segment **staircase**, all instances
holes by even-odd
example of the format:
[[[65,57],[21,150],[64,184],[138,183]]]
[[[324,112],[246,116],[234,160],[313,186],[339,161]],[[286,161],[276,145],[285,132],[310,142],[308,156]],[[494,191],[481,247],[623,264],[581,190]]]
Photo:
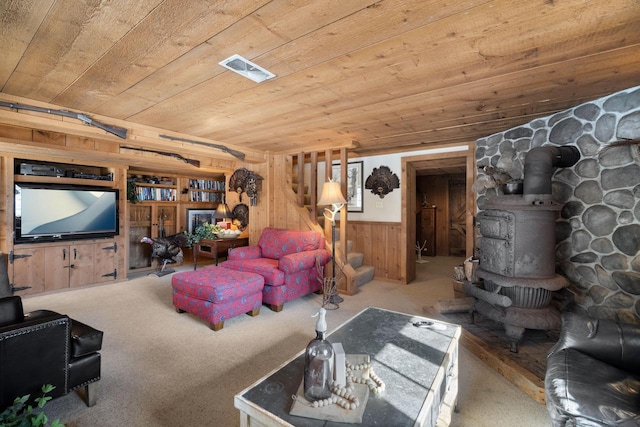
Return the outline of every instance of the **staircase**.
[[[301,153],[292,159],[291,178],[291,186],[292,194],[291,198],[295,200],[298,207],[304,209],[309,215],[310,228],[323,232],[327,241],[327,249],[331,251],[331,225],[323,216],[324,209],[317,207],[316,203],[320,196],[316,191],[318,179],[326,180],[317,176],[318,153],[311,153],[307,155]],[[353,242],[349,240],[346,234],[347,222],[346,208],[343,208],[336,230],[336,263],[338,267],[336,274],[338,281],[338,292],[345,294],[352,295],[358,292],[357,288],[370,281],[374,278],[375,270],[373,266],[364,265],[364,254],[353,252]],[[327,150],[324,154],[325,164],[332,165],[332,152]],[[347,164],[346,149],[340,149],[341,164]],[[345,252],[340,243],[340,239],[344,239],[347,243]],[[312,172],[306,174],[308,183],[305,180],[305,168]],[[346,176],[341,178],[341,182],[346,182]],[[340,272],[344,273],[344,277],[340,276]],[[331,173],[331,168],[326,172]],[[346,167],[342,169],[346,172]],[[347,192],[343,189],[343,194]],[[331,274],[329,270],[326,274]]]
[[[365,284],[373,280],[375,273],[374,267],[369,265],[364,265],[364,253],[352,252],[353,242],[347,239],[346,252],[347,263],[355,270],[355,274],[352,278],[356,288]],[[341,241],[336,241],[336,248],[342,250]]]

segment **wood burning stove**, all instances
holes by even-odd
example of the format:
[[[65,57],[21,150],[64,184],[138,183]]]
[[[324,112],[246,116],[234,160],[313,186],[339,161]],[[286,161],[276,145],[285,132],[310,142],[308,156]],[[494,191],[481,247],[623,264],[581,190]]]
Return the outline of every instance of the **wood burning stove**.
[[[530,151],[525,160],[523,194],[497,196],[489,200],[482,211],[476,216],[480,235],[478,245],[479,267],[475,273],[482,283],[465,282],[465,291],[477,299],[471,313],[477,312],[493,320],[504,324],[505,332],[511,343],[511,351],[516,353],[518,344],[526,328],[544,330],[559,329],[561,322],[560,313],[550,305],[554,292],[568,286],[568,279],[555,273],[555,220],[562,206],[551,198],[551,178],[554,167],[570,167],[579,160],[579,151],[574,147],[539,147]]]

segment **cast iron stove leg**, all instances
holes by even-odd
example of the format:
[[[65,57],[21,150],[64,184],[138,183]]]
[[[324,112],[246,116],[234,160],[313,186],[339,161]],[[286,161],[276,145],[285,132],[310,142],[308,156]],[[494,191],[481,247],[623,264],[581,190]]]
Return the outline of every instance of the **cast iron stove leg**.
[[[507,336],[511,342],[510,347],[510,352],[514,353],[518,353],[518,345],[524,333],[525,329],[524,327],[520,327],[507,324],[505,324],[505,332]]]

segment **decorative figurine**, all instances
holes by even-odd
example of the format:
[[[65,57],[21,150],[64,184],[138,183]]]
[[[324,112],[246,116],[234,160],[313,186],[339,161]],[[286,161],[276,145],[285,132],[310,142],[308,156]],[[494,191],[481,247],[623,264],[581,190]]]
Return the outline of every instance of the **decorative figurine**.
[[[258,180],[264,179],[261,176],[244,168],[239,168],[231,176],[229,182],[229,187],[231,191],[236,191],[239,196],[239,201],[242,202],[242,193],[246,192],[250,199],[251,206],[257,206],[259,186]]]

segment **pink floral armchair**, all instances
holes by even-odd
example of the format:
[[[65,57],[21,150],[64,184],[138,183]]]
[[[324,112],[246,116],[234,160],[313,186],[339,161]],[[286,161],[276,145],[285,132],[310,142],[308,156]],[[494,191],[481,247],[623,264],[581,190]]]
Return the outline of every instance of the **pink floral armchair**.
[[[263,231],[257,245],[230,249],[227,260],[219,265],[223,267],[235,270],[256,273],[264,277],[263,303],[269,305],[272,310],[281,311],[284,303],[322,289],[322,277],[318,281],[319,275],[316,263],[323,266],[331,260],[331,253],[327,250],[324,236],[319,232],[271,228],[267,227]]]

